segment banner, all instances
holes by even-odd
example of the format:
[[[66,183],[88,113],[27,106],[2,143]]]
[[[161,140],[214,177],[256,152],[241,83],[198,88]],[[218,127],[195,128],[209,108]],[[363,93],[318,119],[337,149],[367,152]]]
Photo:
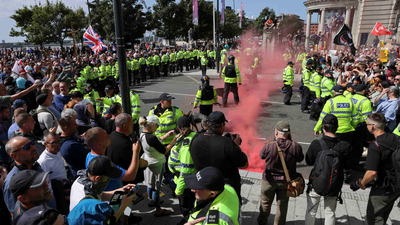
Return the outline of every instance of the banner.
[[[391,35],[394,33],[390,31],[385,28],[381,23],[377,22],[373,29],[372,30],[371,34],[376,36],[383,35]]]
[[[382,39],[380,42],[380,48],[384,48],[384,41]]]
[[[342,45],[349,46],[353,55],[355,55],[356,51],[356,49],[353,43],[352,35],[350,30],[349,29],[346,24],[343,24],[341,28],[339,29],[337,33],[333,39],[333,43],[337,45]]]
[[[386,47],[385,49],[381,49],[380,52],[380,61],[383,62],[388,62],[388,50]]]
[[[225,4],[225,0],[221,0],[222,7],[221,12],[221,17],[220,24],[223,25],[224,25],[224,16]]]
[[[193,23],[194,25],[198,25],[198,0],[193,0]]]
[[[243,3],[241,3],[240,19],[239,24],[239,28],[242,28],[242,23],[243,9]]]

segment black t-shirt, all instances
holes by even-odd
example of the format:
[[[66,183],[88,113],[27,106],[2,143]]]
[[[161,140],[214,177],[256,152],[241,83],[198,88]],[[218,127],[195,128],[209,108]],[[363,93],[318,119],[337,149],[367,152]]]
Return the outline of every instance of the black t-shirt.
[[[211,166],[215,167],[221,170],[224,175],[226,182],[235,188],[236,192],[240,195],[240,177],[238,167],[242,167],[246,165],[248,161],[246,154],[241,151],[240,147],[233,142],[230,138],[222,136],[217,131],[209,130],[204,133],[196,134],[191,141],[190,150],[191,155],[195,166],[198,171],[206,167]]]
[[[2,193],[0,195],[0,219],[2,223],[2,224],[7,225],[11,225],[11,216],[6,205],[4,201],[4,197]]]
[[[110,135],[110,137],[111,145],[107,147],[106,155],[108,156],[113,163],[123,168],[124,169],[128,169],[131,163],[133,153],[132,150],[132,144],[136,142],[137,141],[136,136],[132,135],[131,136],[127,136],[123,134],[116,131],[113,131]],[[143,153],[141,152],[140,156]]]
[[[323,135],[322,139],[326,144],[329,149],[333,149],[333,148],[339,152],[341,157],[345,160],[350,152],[351,148],[350,143],[342,141],[337,137],[332,138],[332,137],[327,136]],[[314,140],[310,145],[307,151],[306,155],[305,160],[307,164],[313,166],[316,160],[318,153],[323,150],[320,144],[320,140]]]
[[[106,120],[104,126],[105,131],[109,134],[110,134],[114,131],[115,131],[116,128],[115,123],[115,119],[108,119],[110,120]]]
[[[368,155],[366,159],[365,168],[366,170],[377,171],[378,173],[377,178],[378,176],[377,183],[376,181],[377,186],[381,186],[383,182],[383,179],[386,175],[386,171],[392,169],[391,158],[392,153],[397,147],[400,143],[398,136],[392,133],[384,133],[376,138],[377,143],[378,142],[380,150],[378,148],[373,142],[370,143],[368,149]]]
[[[147,144],[150,146],[154,148],[159,152],[162,154],[164,154],[166,153],[166,149],[165,147],[160,141],[157,137],[156,135],[150,133],[144,132],[142,133],[144,134]]]

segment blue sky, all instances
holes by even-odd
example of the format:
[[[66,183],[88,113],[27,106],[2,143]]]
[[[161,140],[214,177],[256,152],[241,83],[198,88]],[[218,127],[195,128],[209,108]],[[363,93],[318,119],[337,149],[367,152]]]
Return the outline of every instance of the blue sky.
[[[266,7],[272,8],[277,14],[282,13],[290,13],[299,15],[302,19],[306,20],[306,8],[303,3],[303,0],[243,0],[244,8],[245,13],[246,11],[246,16],[251,17],[257,18],[262,9]],[[43,0],[0,0],[0,41],[4,40],[7,42],[13,42],[22,41],[25,39],[22,37],[9,37],[9,33],[11,28],[15,26],[15,21],[9,18],[17,9],[22,7],[22,5],[33,5],[39,2],[46,2]],[[75,8],[82,6],[87,13],[86,0],[62,0],[66,5]],[[157,1],[153,0],[145,0],[147,6],[152,6]],[[235,0],[235,6],[236,10],[240,9],[241,1],[239,0]],[[233,7],[233,0],[226,0],[225,5]],[[316,20],[315,15],[312,20]],[[180,0],[175,0],[178,2]]]

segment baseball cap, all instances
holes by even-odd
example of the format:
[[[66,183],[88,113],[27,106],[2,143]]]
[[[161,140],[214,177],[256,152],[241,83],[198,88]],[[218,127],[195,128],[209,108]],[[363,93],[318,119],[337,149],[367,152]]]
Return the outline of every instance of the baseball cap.
[[[167,93],[162,93],[159,98],[161,100],[165,100],[169,101],[173,99],[176,99],[169,94]]]
[[[179,118],[177,124],[177,125],[179,128],[190,127],[190,122],[188,117],[184,116],[183,116]]]
[[[288,132],[290,131],[290,127],[289,123],[283,120],[284,121],[278,121],[275,127],[275,129],[277,129],[279,131],[284,132]]]
[[[343,93],[345,89],[344,87],[340,85],[337,85],[333,87],[333,90],[338,93]]]
[[[41,94],[36,97],[36,101],[38,105],[42,105],[47,99],[48,98],[48,94],[47,93],[43,93]]]
[[[160,123],[158,117],[154,116],[148,116],[143,118],[147,119],[146,120],[146,122],[152,124],[156,124],[160,125]]]
[[[217,168],[215,167],[207,167],[194,174],[185,177],[184,180],[187,187],[194,190],[207,189],[213,191],[220,191],[224,189],[225,182],[223,173]]]
[[[9,187],[10,191],[13,195],[16,198],[21,195],[22,195],[29,189],[37,188],[42,186],[49,179],[48,175],[53,172],[41,172],[43,173],[33,170],[24,170],[19,172],[12,177],[11,176]]]
[[[78,97],[83,99],[83,95],[82,92],[78,91],[73,91],[70,95],[71,98],[77,98]]]
[[[313,65],[314,64],[313,60],[307,60],[306,65]]]
[[[356,86],[355,89],[358,93],[359,92],[367,89],[369,88],[364,84],[360,84]]]
[[[92,84],[91,83],[87,83],[86,86],[88,88],[92,87]]]
[[[290,61],[286,64],[289,65],[293,65],[295,64],[291,61]]]
[[[87,170],[90,175],[98,176],[102,176],[103,175],[115,179],[120,177],[122,173],[122,171],[116,167],[114,165],[111,161],[107,156],[102,156],[102,155],[94,158],[90,161],[88,165]]]
[[[386,76],[382,75],[378,75],[377,78],[378,78],[382,81],[385,81],[386,80]]]
[[[225,117],[223,113],[219,111],[215,111],[211,113],[208,117],[208,122],[211,124],[221,124],[225,122],[228,122]]]
[[[108,92],[114,88],[110,85],[107,85],[105,88],[105,92]]]
[[[15,222],[15,224],[20,225],[35,225],[50,224],[54,224],[55,221],[60,213],[56,210],[45,205],[41,205],[32,208],[28,210],[20,217]],[[49,219],[46,224],[45,222],[44,222],[46,218],[52,211],[56,214],[50,218]]]
[[[21,99],[17,99],[13,102],[13,106],[14,110],[15,110],[22,107],[25,103],[26,105],[26,101],[25,101]]]
[[[338,120],[336,116],[332,114],[327,114],[324,118],[322,122],[322,124],[330,124],[336,126],[334,127],[338,127]]]

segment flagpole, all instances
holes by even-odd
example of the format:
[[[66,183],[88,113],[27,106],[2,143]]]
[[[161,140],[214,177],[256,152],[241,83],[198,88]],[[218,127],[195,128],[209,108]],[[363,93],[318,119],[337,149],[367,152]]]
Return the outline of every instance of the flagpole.
[[[218,36],[216,37],[217,39],[217,47],[216,51],[217,65],[217,73],[219,73],[219,62],[220,58],[219,45],[219,21],[220,23],[218,14],[219,12],[219,0],[217,0],[217,7],[216,22],[217,20],[216,27],[216,32]]]
[[[214,46],[213,50],[216,50],[215,45],[216,45],[215,32],[215,0],[213,0],[213,46]]]
[[[89,1],[87,0],[88,11],[89,19],[89,25],[91,25],[91,18],[89,5]]]
[[[123,26],[122,11],[122,7],[121,0],[113,0],[114,13],[115,29],[115,33],[117,44],[117,51],[119,71],[120,79],[122,104],[123,108],[123,112],[131,116],[131,103],[130,99],[129,88],[126,59],[125,44],[123,33],[124,28]]]

